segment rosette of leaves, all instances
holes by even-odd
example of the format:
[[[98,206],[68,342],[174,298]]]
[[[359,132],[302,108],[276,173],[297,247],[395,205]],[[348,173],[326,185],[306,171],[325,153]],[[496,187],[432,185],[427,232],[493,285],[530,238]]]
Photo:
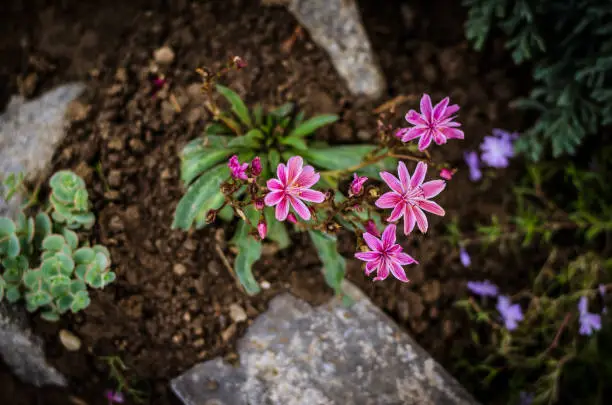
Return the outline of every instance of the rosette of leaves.
[[[86,193],[84,202],[80,201],[83,194],[78,192],[84,182],[72,172],[64,172],[71,176],[59,176],[71,180],[75,186],[66,187],[74,190],[74,194],[79,194],[74,205],[79,208],[79,213],[70,217],[59,214],[60,222],[54,214],[53,219],[43,211],[32,217],[28,217],[23,212],[19,213],[16,221],[0,216],[0,301],[4,298],[12,304],[24,298],[28,312],[40,310],[43,318],[50,321],[58,320],[60,315],[68,311],[77,312],[87,307],[90,302],[88,288],[102,288],[115,280],[115,274],[110,271],[110,254],[104,246],[79,247],[78,235],[68,227],[89,226],[89,221],[80,220],[70,221],[80,215],[84,218],[94,214],[80,210],[80,207],[90,207]],[[66,196],[67,190],[61,190],[62,198]],[[52,196],[56,194],[54,189]]]
[[[181,178],[187,190],[177,207],[172,228],[177,229],[203,228],[207,223],[207,213],[222,206],[225,198],[219,188],[230,176],[227,161],[233,155],[237,155],[242,163],[259,156],[262,163],[262,178],[267,179],[275,172],[279,163],[297,155],[302,156],[305,162],[321,172],[321,180],[317,186],[337,190],[342,172],[348,168],[361,164],[374,149],[375,145],[331,145],[313,139],[317,130],[338,120],[337,115],[319,115],[308,119],[292,102],[267,112],[258,104],[251,111],[236,93],[227,87],[217,85],[216,89],[228,102],[231,111],[221,111],[216,114],[214,122],[208,125],[203,136],[188,143],[181,152]],[[251,226],[241,221],[231,241],[238,247],[239,252],[234,265],[235,271],[247,293],[254,294],[261,291],[252,274],[252,265],[260,258],[262,243],[251,236],[254,231]],[[311,232],[312,239],[322,261],[326,267],[326,277],[330,285],[338,290],[344,274],[344,261],[338,252],[335,239],[327,234],[324,238],[319,232]],[[285,224],[274,220],[274,210],[266,206],[264,213],[268,228],[268,238],[276,242],[282,250],[291,244]],[[375,176],[380,170],[396,163],[394,159],[385,159],[357,171],[360,175]],[[257,224],[259,215],[250,205],[244,212],[252,224]],[[227,206],[217,213],[223,220],[230,220],[234,217],[231,208]],[[336,198],[343,199],[342,194],[336,191]]]
[[[49,201],[53,209],[52,216],[53,220],[59,224],[64,224],[71,229],[77,229],[81,227],[88,229],[92,227],[95,221],[95,216],[89,210],[89,198],[85,183],[82,178],[70,171],[59,171],[52,176],[49,183],[52,191]]]

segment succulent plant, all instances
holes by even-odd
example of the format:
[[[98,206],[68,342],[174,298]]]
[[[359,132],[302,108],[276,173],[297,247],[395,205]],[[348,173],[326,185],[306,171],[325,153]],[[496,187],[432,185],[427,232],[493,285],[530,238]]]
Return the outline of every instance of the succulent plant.
[[[105,247],[98,245],[91,247],[86,245],[79,247],[79,236],[70,228],[91,227],[96,217],[88,210],[90,205],[84,181],[73,172],[63,171],[55,174],[51,179],[52,193],[50,197],[51,208],[54,210],[51,216],[44,212],[40,212],[34,217],[28,217],[22,211],[15,222],[8,218],[0,217],[0,261],[2,272],[0,276],[0,300],[4,298],[12,304],[24,298],[28,312],[40,311],[43,318],[49,321],[57,321],[61,315],[69,311],[75,313],[87,307],[90,302],[88,287],[99,289],[104,287],[115,280],[116,276],[110,269],[110,253]]]

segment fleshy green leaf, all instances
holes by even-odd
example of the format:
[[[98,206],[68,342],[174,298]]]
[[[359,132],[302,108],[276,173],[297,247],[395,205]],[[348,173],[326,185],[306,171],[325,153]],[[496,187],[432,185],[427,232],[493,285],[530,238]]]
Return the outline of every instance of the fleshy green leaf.
[[[78,238],[77,234],[73,231],[68,229],[64,229],[62,233],[69,247],[73,250],[77,248],[78,246]]]
[[[261,142],[264,138],[264,134],[258,129],[251,129],[249,132],[242,136],[236,136],[229,142],[228,147],[236,148],[237,147],[241,148],[256,149],[261,146]]]
[[[300,137],[307,136],[312,134],[318,129],[326,125],[328,125],[338,120],[339,117],[336,115],[320,115],[311,118],[305,121],[294,129],[293,129],[289,135],[291,137]]]
[[[74,262],[78,265],[79,264],[86,264],[90,263],[94,260],[95,256],[95,252],[93,249],[86,247],[82,247],[74,252],[72,257],[73,257]]]
[[[229,156],[238,152],[238,148],[223,148],[225,149],[214,150],[210,151],[210,149],[181,162],[181,178],[185,185],[189,185],[201,175],[208,170],[219,163],[228,159]]]
[[[78,312],[88,307],[91,301],[89,296],[87,292],[85,291],[81,291],[73,296],[73,302],[71,306],[71,311],[74,313]]]
[[[276,173],[277,167],[280,162],[280,155],[278,151],[274,149],[271,149],[268,154],[268,158],[269,162],[270,172],[274,174]]]
[[[11,219],[4,217],[0,217],[0,237],[5,236],[12,234],[16,232],[16,227],[14,223]]]
[[[342,145],[317,149],[313,148],[300,152],[303,158],[316,167],[328,170],[343,170],[361,164],[369,153],[371,153],[376,147],[372,145]],[[392,158],[386,158],[372,165],[357,170],[358,174],[376,178],[380,170],[389,170],[393,168],[397,165],[397,160]]]
[[[21,297],[21,294],[17,285],[8,285],[5,292],[6,298],[9,303],[14,303],[18,301]]]
[[[4,297],[5,291],[7,284],[5,280],[0,275],[0,302],[2,301]]]
[[[42,248],[45,250],[54,251],[54,252],[59,251],[61,250],[66,241],[65,240],[63,236],[56,234],[51,234],[44,239],[42,244]]]
[[[337,241],[335,237],[323,233],[319,231],[309,231],[310,236],[317,251],[318,256],[322,262],[324,267],[324,276],[327,284],[335,290],[338,295],[341,291],[341,284],[346,271],[346,263],[344,258],[338,253]]]
[[[284,223],[276,220],[275,215],[275,209],[272,207],[266,207],[264,210],[264,214],[266,222],[268,227],[268,231],[267,238],[277,243],[280,249],[285,249],[290,245],[291,241],[285,225]]]
[[[271,111],[270,114],[271,114],[278,118],[284,118],[286,117],[293,111],[294,107],[294,103],[288,102]]]
[[[216,87],[217,91],[229,101],[231,105],[232,110],[245,125],[249,128],[253,126],[249,113],[248,109],[245,104],[239,96],[232,90],[227,87],[217,84]]]
[[[234,267],[238,278],[248,295],[254,295],[260,292],[261,290],[252,273],[252,266],[261,256],[262,243],[256,240],[252,236],[247,235],[238,241],[239,252],[234,263]]]
[[[299,150],[305,150],[307,149],[307,145],[305,141],[300,137],[296,136],[292,136],[281,139],[281,144],[291,146]]]
[[[210,170],[205,176],[202,176],[191,185],[177,206],[175,213],[172,229],[179,229],[188,230],[192,225],[197,215],[201,210],[204,203],[219,191],[222,182],[228,178],[229,174],[229,168],[225,165],[220,165]]]
[[[52,310],[49,310],[41,313],[41,317],[45,320],[49,322],[55,322],[59,321],[59,314],[56,312]]]

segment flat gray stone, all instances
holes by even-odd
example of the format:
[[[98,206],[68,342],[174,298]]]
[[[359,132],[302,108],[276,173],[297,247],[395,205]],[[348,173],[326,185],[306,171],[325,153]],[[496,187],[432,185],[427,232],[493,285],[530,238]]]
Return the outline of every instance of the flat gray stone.
[[[326,51],[336,69],[346,82],[349,89],[354,95],[362,95],[375,99],[382,95],[386,87],[386,82],[373,51],[358,10],[355,0],[286,0],[284,2],[289,10],[304,28],[308,30],[314,42]]]
[[[255,320],[238,344],[240,367],[234,367],[216,359],[199,364],[171,382],[173,390],[185,405],[446,405],[476,405],[474,399],[440,366],[419,346],[389,318],[373,305],[362,292],[347,282],[344,291],[356,301],[348,308],[338,298],[325,305],[315,308],[287,293],[272,300],[268,311]]]
[[[3,176],[13,172],[24,172],[30,180],[45,175],[57,146],[65,136],[65,114],[68,106],[86,87],[78,82],[56,88],[33,100],[26,102],[22,97],[13,97],[4,113],[0,117],[0,172]],[[37,386],[50,385],[66,386],[67,382],[64,376],[46,362],[42,342],[31,333],[23,305],[10,306],[3,303],[0,306],[0,352],[5,362],[20,379]],[[17,195],[7,203],[0,197],[0,216],[7,216],[14,219],[24,196]]]

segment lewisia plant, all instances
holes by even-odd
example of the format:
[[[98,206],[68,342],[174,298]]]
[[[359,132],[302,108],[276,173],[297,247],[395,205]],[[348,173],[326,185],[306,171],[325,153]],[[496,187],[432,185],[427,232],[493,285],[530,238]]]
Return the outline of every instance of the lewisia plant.
[[[346,265],[339,251],[337,235],[340,230],[352,231],[357,237],[355,257],[364,262],[365,274],[375,273],[374,280],[384,280],[390,275],[402,282],[409,282],[404,267],[418,263],[397,240],[397,225],[403,238],[416,230],[425,234],[429,228],[429,216],[445,216],[445,210],[433,200],[444,189],[454,170],[432,161],[427,148],[445,144],[448,140],[462,139],[464,135],[454,117],[459,108],[446,97],[433,107],[429,95],[423,95],[420,114],[412,110],[405,116],[411,127],[397,129],[383,123],[384,116],[380,117],[375,144],[347,145],[330,145],[313,139],[317,130],[338,120],[338,116],[324,115],[306,118],[296,105],[289,103],[267,112],[259,106],[249,109],[236,92],[214,82],[226,71],[244,68],[231,59],[221,72],[200,71],[204,79],[203,90],[208,97],[205,105],[213,117],[203,136],[188,143],[182,151],[182,179],[186,187],[186,193],[177,206],[173,226],[180,229],[201,228],[219,219],[226,221],[238,218],[237,228],[230,242],[238,251],[233,264],[235,275],[247,294],[255,294],[261,290],[251,268],[260,257],[264,243],[274,243],[282,250],[291,244],[289,231],[307,232],[323,264],[325,280],[340,294]],[[215,88],[228,102],[229,110],[217,105],[212,94]],[[439,175],[442,179],[427,179],[429,167],[434,169],[430,174]]]

